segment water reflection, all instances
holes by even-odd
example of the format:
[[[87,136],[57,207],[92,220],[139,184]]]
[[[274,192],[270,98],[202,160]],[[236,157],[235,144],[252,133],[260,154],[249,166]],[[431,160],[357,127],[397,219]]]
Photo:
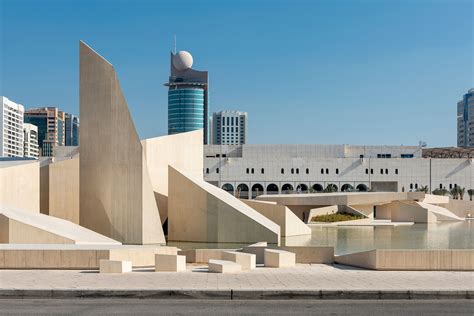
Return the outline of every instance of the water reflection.
[[[358,227],[350,226],[341,227],[331,226],[311,226],[312,231],[312,235],[307,235],[282,238],[281,245],[296,246],[331,246],[335,247],[335,255],[343,254],[374,249],[474,249],[474,225],[473,221],[466,221],[464,222],[446,222],[434,224],[416,224],[408,226],[362,226]],[[245,244],[233,243],[203,243],[181,242],[169,242],[169,246],[176,246],[182,249],[203,249],[208,248],[227,249],[240,248]]]

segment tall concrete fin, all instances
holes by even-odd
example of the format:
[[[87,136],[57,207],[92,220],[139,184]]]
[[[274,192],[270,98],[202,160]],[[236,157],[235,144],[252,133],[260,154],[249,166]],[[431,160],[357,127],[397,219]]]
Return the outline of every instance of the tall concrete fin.
[[[169,180],[168,191],[168,239],[174,241],[182,241],[232,243],[252,243],[260,241],[265,241],[278,245],[280,241],[280,226],[241,201],[219,188],[199,178],[195,177],[169,166],[168,173]]]
[[[143,150],[113,66],[106,60],[87,45],[80,41],[80,112],[81,122],[80,137],[81,141],[80,152],[80,224],[88,228],[126,244],[165,243],[158,210],[156,203],[150,203],[153,194],[143,155]]]

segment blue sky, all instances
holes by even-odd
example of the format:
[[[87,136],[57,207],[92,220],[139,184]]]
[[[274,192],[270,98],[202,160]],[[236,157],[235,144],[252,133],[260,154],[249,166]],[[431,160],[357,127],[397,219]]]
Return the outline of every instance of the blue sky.
[[[189,50],[194,58],[194,69],[210,71],[211,111],[226,109],[244,110],[249,113],[249,143],[387,144],[394,145],[410,145],[424,139],[430,146],[454,146],[456,139],[456,103],[469,88],[474,87],[474,1],[468,0],[342,1],[184,1],[98,1],[0,0],[0,94],[29,107],[52,105],[78,115],[78,41],[82,39],[114,64],[139,133],[142,138],[163,135],[167,133],[167,92],[163,84],[169,76],[169,54],[176,33],[178,50]]]

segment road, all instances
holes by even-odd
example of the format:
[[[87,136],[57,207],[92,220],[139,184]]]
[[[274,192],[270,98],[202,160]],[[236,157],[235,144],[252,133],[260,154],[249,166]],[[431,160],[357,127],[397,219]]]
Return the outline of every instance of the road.
[[[191,299],[183,300],[133,299],[13,299],[0,299],[0,315],[42,315],[58,315],[62,314],[77,315],[104,315],[111,314],[134,315],[159,314],[163,315],[176,314],[211,315],[290,315],[385,315],[474,315],[474,300],[468,300],[253,300],[249,301],[229,300],[197,300]]]

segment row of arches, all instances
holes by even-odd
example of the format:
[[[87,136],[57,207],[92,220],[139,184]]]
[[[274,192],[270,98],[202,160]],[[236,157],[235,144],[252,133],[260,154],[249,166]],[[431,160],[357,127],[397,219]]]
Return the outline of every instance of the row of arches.
[[[240,198],[255,198],[260,195],[264,194],[279,194],[280,192],[278,185],[271,183],[266,186],[266,193],[263,185],[258,183],[251,186],[251,189],[247,184],[241,183],[235,189],[232,184],[226,183],[221,187],[225,191]],[[282,185],[281,190],[281,194],[298,193],[321,192],[336,192],[340,190],[337,185],[332,183],[328,184],[325,189],[321,184],[315,184],[310,187],[305,184],[300,184],[295,187],[291,184],[287,183]],[[364,184],[358,184],[355,188],[350,184],[343,184],[340,189],[341,192],[353,192],[351,191],[368,192],[368,187]]]

